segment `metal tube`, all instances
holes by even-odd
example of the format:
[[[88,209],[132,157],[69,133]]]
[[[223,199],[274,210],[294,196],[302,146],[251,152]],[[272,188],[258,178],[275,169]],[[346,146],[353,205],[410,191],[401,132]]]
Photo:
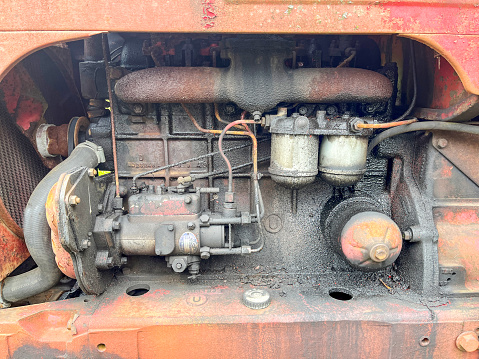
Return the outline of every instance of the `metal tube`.
[[[239,92],[233,87],[239,83],[243,83],[244,78],[237,78],[238,72],[227,69],[204,67],[157,67],[133,72],[123,77],[116,83],[115,90],[116,95],[124,102],[131,103],[218,103],[234,102],[240,104],[245,102],[245,93],[249,93],[249,97],[255,97],[259,89],[252,87]],[[257,94],[257,101],[255,110],[274,107],[279,102],[341,103],[348,102],[379,102],[388,100],[392,93],[392,86],[390,82],[385,76],[369,70],[350,68],[314,68],[289,70],[281,68],[274,70],[274,76],[279,87],[271,90],[266,94],[262,92]],[[247,110],[251,109],[242,107]]]
[[[113,155],[114,169],[116,192],[116,197],[120,197],[119,179],[118,168],[118,164],[116,144],[116,135],[114,117],[114,108],[112,92],[111,81],[110,77],[109,54],[109,48],[107,35],[103,34],[102,36],[103,54],[105,66],[109,98],[110,106],[110,116],[112,136],[112,149]]]

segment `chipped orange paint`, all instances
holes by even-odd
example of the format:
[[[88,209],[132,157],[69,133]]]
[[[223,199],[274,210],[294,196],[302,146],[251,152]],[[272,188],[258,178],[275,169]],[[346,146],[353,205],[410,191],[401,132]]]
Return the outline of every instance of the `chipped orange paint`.
[[[59,201],[61,187],[57,185],[62,181],[65,174],[63,174],[60,178],[58,183],[53,186],[48,195],[47,201],[45,205],[47,221],[51,229],[51,239],[53,251],[55,254],[55,260],[60,270],[67,276],[71,278],[76,278],[72,259],[70,255],[63,247],[60,240],[58,225]]]
[[[466,272],[465,289],[474,292],[479,292],[479,208],[436,208],[434,212],[435,223],[439,234],[438,245],[439,266],[460,266],[464,267]]]

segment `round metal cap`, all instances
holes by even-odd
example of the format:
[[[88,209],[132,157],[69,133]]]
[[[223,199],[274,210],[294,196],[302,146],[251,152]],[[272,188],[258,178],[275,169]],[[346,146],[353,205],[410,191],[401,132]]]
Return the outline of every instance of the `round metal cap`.
[[[263,309],[269,306],[271,302],[271,297],[267,290],[259,289],[252,289],[244,292],[243,297],[243,302],[245,306],[251,309]]]

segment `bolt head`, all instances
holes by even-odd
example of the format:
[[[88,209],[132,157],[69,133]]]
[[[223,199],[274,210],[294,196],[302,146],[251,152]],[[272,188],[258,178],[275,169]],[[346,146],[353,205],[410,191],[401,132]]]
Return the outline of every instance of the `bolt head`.
[[[174,225],[170,224],[170,226],[169,224],[167,228],[168,230],[169,231],[173,231],[174,229]]]
[[[94,168],[90,168],[89,167],[88,172],[89,177],[95,177],[97,174],[97,170]]]
[[[456,340],[456,345],[459,350],[467,352],[472,352],[476,351],[479,347],[479,341],[478,336],[475,332],[471,331],[467,331],[469,332],[464,332],[459,335]]]
[[[84,249],[86,249],[90,247],[91,245],[91,241],[89,240],[83,240],[81,244],[81,248]]]
[[[194,230],[196,227],[195,223],[191,222],[188,222],[187,227],[189,230]]]
[[[199,218],[201,223],[206,223],[208,222],[210,217],[206,214],[204,214],[199,217],[201,218]]]
[[[192,200],[191,196],[186,196],[184,200],[184,201],[186,204],[190,204],[192,201]]]
[[[136,114],[140,114],[142,113],[144,109],[142,104],[134,104],[132,108],[134,113]]]
[[[390,251],[388,246],[384,244],[378,244],[372,247],[370,251],[370,256],[373,261],[378,262],[382,262],[389,258]]]
[[[112,229],[115,230],[120,230],[121,226],[121,223],[118,221],[114,221],[112,224]]]
[[[448,140],[444,138],[440,138],[437,142],[437,147],[441,148],[441,149],[446,147],[448,144]]]
[[[200,257],[202,258],[200,259],[205,259],[205,260],[210,258],[210,253],[208,252],[201,252]]]
[[[76,196],[77,195],[74,195],[70,196],[68,201],[71,206],[75,206],[81,202],[81,201],[80,197]]]

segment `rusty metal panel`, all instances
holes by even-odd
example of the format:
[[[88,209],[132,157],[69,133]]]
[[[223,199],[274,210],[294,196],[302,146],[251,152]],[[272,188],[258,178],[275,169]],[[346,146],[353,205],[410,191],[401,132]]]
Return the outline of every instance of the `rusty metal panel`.
[[[7,340],[0,344],[9,349],[6,358],[50,357],[66,355],[71,358],[97,357],[130,358],[154,358],[159,357],[194,358],[281,358],[302,357],[359,358],[462,358],[464,353],[456,348],[455,340],[463,331],[474,330],[479,327],[478,320],[463,320],[465,310],[472,319],[479,315],[479,306],[467,300],[456,299],[451,302],[422,304],[413,300],[403,301],[385,293],[379,301],[377,297],[358,297],[349,301],[327,299],[312,292],[290,292],[285,297],[274,291],[272,303],[267,309],[253,310],[241,304],[242,289],[224,285],[198,286],[185,291],[180,289],[183,285],[145,280],[120,278],[119,282],[103,295],[97,298],[87,296],[62,302],[48,303],[22,308],[13,308],[2,311],[0,331]],[[133,284],[150,289],[142,296],[130,296],[124,292]]]

